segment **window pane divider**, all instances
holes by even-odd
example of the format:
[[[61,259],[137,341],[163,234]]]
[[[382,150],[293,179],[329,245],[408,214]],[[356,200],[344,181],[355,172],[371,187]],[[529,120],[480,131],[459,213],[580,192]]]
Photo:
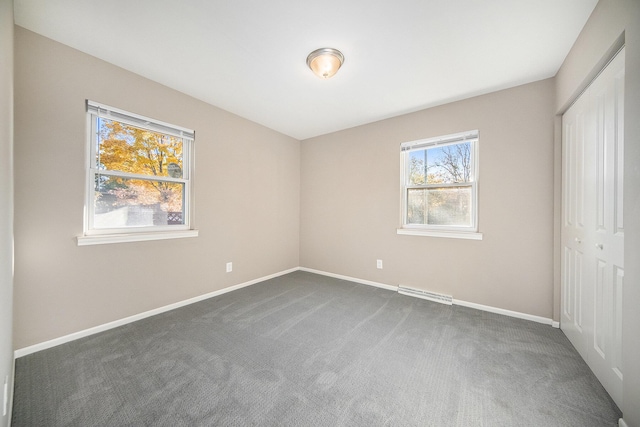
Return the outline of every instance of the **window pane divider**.
[[[91,169],[92,173],[99,175],[120,177],[125,178],[152,181],[171,182],[176,183],[187,183],[188,181],[184,179],[161,176],[153,175],[146,175],[136,174],[125,172],[119,171],[105,170]]]
[[[408,189],[423,189],[442,188],[446,188],[467,187],[471,187],[475,184],[472,182],[464,182],[460,183],[447,183],[435,184],[413,185],[406,185],[405,187]]]

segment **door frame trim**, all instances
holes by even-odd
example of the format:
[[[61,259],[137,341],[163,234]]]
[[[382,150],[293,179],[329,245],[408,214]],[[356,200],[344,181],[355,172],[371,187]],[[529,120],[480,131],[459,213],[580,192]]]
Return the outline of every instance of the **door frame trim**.
[[[562,268],[561,260],[562,248],[561,240],[562,226],[562,131],[562,118],[565,112],[570,108],[607,66],[625,46],[625,32],[623,31],[583,80],[577,87],[573,95],[555,114],[553,135],[554,145],[553,151],[554,155],[553,164],[554,175],[553,180],[553,217],[553,249],[552,253],[553,261],[553,310],[552,320],[559,323],[561,319],[561,294],[562,278],[561,274]]]

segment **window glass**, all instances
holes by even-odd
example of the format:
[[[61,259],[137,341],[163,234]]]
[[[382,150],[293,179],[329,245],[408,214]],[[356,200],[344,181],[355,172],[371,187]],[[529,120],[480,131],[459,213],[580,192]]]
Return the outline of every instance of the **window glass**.
[[[409,184],[413,185],[430,184],[471,182],[473,179],[472,173],[471,144],[469,141],[463,143],[446,145],[429,148],[421,149],[409,152],[409,165],[410,169],[409,178]]]
[[[98,129],[96,165],[99,170],[106,170],[126,172],[143,175],[162,176],[170,176],[174,178],[182,178],[182,163],[183,143],[181,138],[143,129],[116,121],[97,117],[97,123]]]
[[[407,224],[422,224],[462,226],[467,227],[471,226],[471,187],[457,187],[437,188],[425,189],[408,189],[407,200]]]
[[[403,227],[440,230],[477,231],[477,150],[478,136],[477,131],[469,132],[402,144],[403,174],[402,180],[403,184],[402,208],[403,212]]]
[[[96,185],[94,201],[94,229],[133,227],[144,227],[158,225],[184,225],[184,183],[179,183],[125,178],[100,174],[96,174]]]
[[[99,234],[181,230],[189,229],[190,197],[190,155],[194,132],[130,113],[93,103],[88,101],[88,112],[90,123],[90,146],[89,187],[87,205],[87,219],[85,223],[85,235]]]

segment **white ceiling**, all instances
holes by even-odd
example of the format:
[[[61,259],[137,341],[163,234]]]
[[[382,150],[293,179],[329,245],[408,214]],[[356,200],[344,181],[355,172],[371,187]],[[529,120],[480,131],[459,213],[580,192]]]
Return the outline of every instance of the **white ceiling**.
[[[457,100],[554,76],[595,6],[596,0],[193,0],[14,0],[16,24],[300,140]],[[306,55],[319,47],[335,47],[343,52],[346,61],[336,76],[329,80],[320,80],[306,66]]]

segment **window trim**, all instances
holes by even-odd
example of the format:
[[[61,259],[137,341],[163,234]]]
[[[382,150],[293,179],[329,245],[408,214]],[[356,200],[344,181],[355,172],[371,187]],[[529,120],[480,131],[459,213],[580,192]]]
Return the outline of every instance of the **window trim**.
[[[410,235],[481,240],[483,235],[478,230],[478,193],[479,171],[479,130],[474,130],[402,143],[400,153],[400,225],[397,229],[397,234],[404,235]],[[407,224],[407,193],[410,188],[461,187],[471,187],[471,226],[454,226],[427,224]],[[471,182],[466,183],[436,184],[415,186],[408,183],[409,153],[415,151],[433,147],[459,144],[467,141],[471,142],[471,153],[473,170]]]
[[[136,242],[144,241],[161,240],[183,238],[198,237],[199,231],[196,229],[191,229],[189,230],[184,230],[149,232],[145,233],[141,232],[135,233],[111,234],[105,235],[95,235],[77,236],[77,245],[80,246],[117,243]]]
[[[87,128],[86,143],[88,147],[86,154],[85,196],[83,222],[83,235],[77,237],[77,246],[112,243],[172,239],[198,236],[198,230],[192,228],[193,210],[193,180],[195,131],[186,128],[170,124],[92,101],[86,99],[86,112]],[[93,204],[95,175],[97,174],[155,181],[173,182],[184,185],[183,208],[184,225],[167,225],[140,227],[112,228],[93,228],[94,210]],[[97,126],[97,118],[103,118],[183,139],[183,177],[179,178],[160,176],[146,176],[118,171],[100,171],[95,167],[96,151],[95,137],[98,131]]]

